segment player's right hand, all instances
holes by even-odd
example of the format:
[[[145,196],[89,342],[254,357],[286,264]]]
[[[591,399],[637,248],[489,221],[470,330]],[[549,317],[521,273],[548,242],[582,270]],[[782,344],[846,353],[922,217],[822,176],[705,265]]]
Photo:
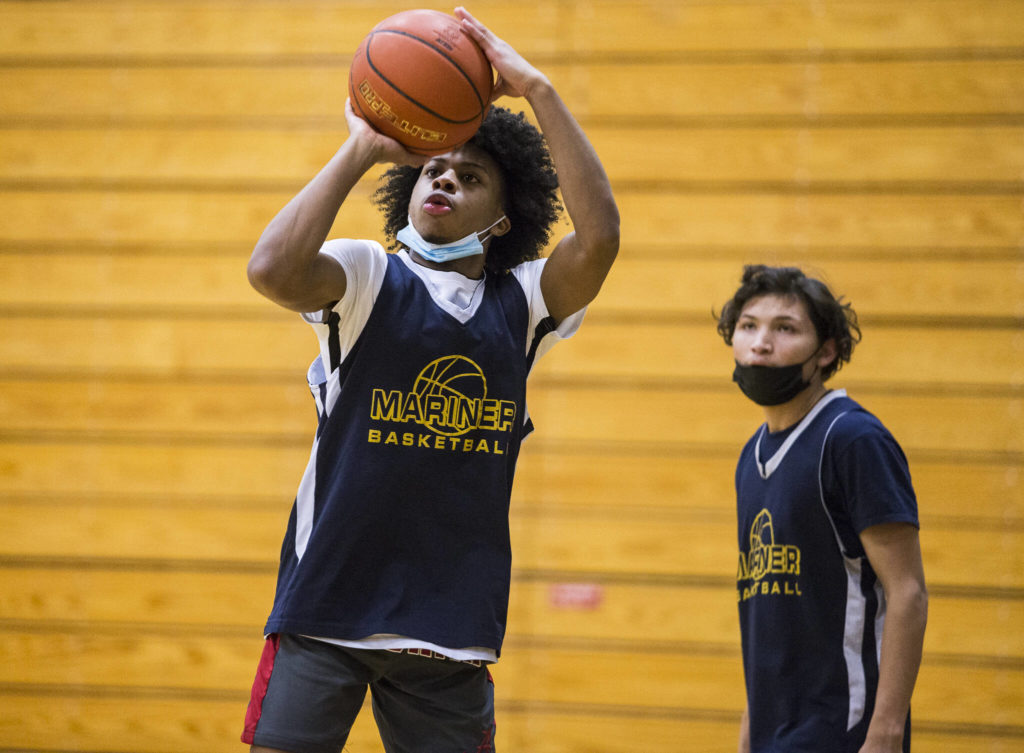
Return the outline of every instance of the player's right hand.
[[[350,100],[346,98],[345,107],[345,115],[350,137],[361,142],[373,152],[375,162],[391,163],[419,167],[426,163],[428,157],[410,152],[399,142],[377,131],[355,112]]]

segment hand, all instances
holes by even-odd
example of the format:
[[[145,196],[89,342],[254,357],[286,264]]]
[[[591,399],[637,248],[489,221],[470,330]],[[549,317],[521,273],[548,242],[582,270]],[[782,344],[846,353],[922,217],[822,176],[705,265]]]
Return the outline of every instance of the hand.
[[[346,98],[345,109],[345,114],[350,137],[361,143],[373,153],[374,162],[385,162],[419,167],[426,163],[428,157],[410,152],[399,142],[377,131],[355,112],[350,100]]]
[[[460,20],[462,29],[480,46],[498,75],[497,81],[491,99],[493,101],[504,95],[529,98],[532,89],[539,84],[547,83],[546,77],[537,69],[529,63],[507,43],[498,37],[469,13],[465,8],[460,6],[455,8],[454,14]]]

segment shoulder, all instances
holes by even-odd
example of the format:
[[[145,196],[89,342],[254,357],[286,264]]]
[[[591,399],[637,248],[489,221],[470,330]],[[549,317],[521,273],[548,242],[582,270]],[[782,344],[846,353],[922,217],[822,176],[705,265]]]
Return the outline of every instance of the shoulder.
[[[547,262],[547,258],[541,258],[520,263],[509,270],[509,276],[516,280],[523,289],[528,292],[534,289],[539,290],[541,275]]]
[[[837,413],[831,420],[829,439],[837,449],[842,449],[859,442],[871,442],[875,441],[896,442],[891,433],[877,417],[856,402],[847,398],[839,401],[837,408]]]
[[[325,242],[321,248],[320,253],[330,257],[340,263],[347,273],[357,273],[363,270],[368,270],[387,264],[387,253],[379,242],[365,239],[333,239]]]

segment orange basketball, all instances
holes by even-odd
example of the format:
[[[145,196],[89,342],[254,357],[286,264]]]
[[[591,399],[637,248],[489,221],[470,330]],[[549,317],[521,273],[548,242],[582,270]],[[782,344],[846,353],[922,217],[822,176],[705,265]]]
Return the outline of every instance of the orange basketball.
[[[478,44],[462,31],[457,18],[438,11],[419,9],[401,12],[386,19],[373,28],[356,50],[349,75],[349,95],[354,111],[377,130],[403,144],[409,151],[429,155],[447,152],[466,142],[476,133],[488,109],[493,86],[493,70]]]

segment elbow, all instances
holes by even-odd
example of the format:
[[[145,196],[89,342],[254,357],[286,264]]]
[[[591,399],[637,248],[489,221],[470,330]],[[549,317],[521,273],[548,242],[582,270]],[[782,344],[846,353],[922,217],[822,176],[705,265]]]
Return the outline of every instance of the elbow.
[[[259,248],[254,252],[248,263],[246,271],[248,280],[251,286],[258,292],[265,295],[274,288],[274,269],[272,264],[268,263],[267,259],[259,253]]]

